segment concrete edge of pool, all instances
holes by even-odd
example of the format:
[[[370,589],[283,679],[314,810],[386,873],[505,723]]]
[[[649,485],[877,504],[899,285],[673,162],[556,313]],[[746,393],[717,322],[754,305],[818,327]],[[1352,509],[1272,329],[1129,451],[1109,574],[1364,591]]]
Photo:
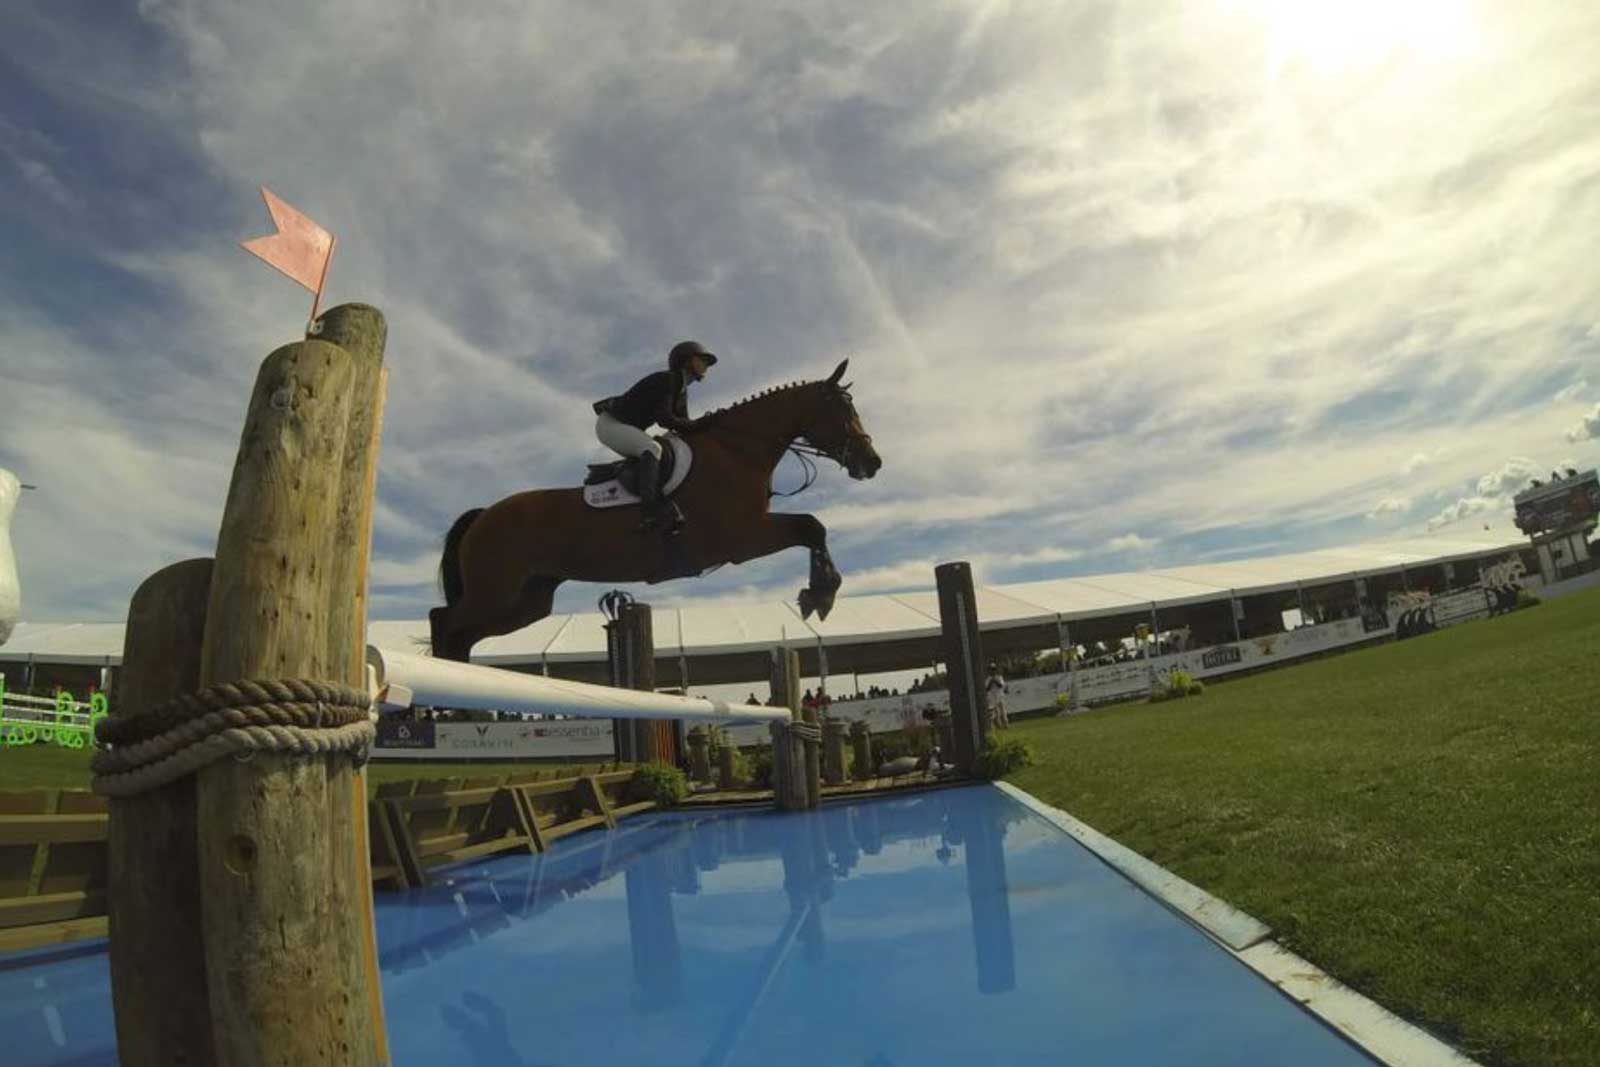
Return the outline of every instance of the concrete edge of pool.
[[[1063,810],[1052,807],[1012,784],[997,780],[995,787],[1059,828],[1150,895],[1200,928],[1223,948],[1343,1036],[1391,1067],[1482,1067],[1478,1063],[1422,1029],[1406,1021],[1269,939],[1270,927],[1100,833]]]

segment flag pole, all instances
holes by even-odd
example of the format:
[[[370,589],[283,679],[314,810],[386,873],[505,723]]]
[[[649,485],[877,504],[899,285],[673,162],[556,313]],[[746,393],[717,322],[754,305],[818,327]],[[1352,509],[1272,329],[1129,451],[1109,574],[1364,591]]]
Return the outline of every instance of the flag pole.
[[[310,320],[312,324],[316,323],[320,301],[332,259],[337,247],[337,236],[330,234],[330,244],[328,253],[324,261],[317,288],[315,292]]]

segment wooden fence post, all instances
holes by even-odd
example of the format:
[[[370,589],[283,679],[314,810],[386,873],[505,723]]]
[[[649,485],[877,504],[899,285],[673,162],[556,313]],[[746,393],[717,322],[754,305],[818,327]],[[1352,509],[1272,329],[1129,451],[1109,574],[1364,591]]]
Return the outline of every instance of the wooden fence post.
[[[248,761],[227,758],[199,770],[196,785],[202,914],[216,1053],[220,1067],[320,1062],[375,1066],[387,1061],[371,923],[364,798],[357,802],[349,755],[313,758],[262,751]],[[284,346],[264,360],[251,399],[218,539],[201,661],[200,685],[259,679],[303,678],[363,685],[365,565],[381,386],[382,318],[375,308],[332,308],[322,321],[322,332],[350,343],[354,349],[314,338]],[[339,552],[358,553],[359,559],[334,562]]]
[[[942,631],[942,642],[954,732],[953,761],[963,774],[973,774],[977,754],[982,750],[988,732],[983,693],[983,655],[970,565],[964,561],[940,564],[935,572]]]
[[[199,917],[202,905],[196,849],[195,778],[187,776],[143,793],[108,799],[109,955],[119,1062],[125,1067],[205,1067],[214,1061],[205,949]],[[213,562],[209,558],[188,560],[157,571],[141,584],[130,602],[122,664],[109,710],[112,719],[149,711],[171,699],[196,690]]]

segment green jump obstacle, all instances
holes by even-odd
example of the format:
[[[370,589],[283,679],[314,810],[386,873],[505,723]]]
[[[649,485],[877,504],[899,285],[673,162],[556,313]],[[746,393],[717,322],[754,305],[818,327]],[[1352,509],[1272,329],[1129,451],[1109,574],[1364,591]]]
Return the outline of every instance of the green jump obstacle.
[[[93,741],[95,724],[109,713],[108,700],[103,692],[94,692],[87,703],[77,702],[70,692],[62,691],[53,699],[6,693],[4,676],[0,674],[0,746],[22,746],[40,743],[53,743],[73,750],[89,747]]]

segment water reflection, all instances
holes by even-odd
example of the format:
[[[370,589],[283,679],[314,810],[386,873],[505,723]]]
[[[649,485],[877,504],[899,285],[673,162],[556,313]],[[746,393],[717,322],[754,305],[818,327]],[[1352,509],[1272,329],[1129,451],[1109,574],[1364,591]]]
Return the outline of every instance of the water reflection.
[[[1004,843],[1009,824],[1026,815],[1013,805],[952,803],[950,797],[939,793],[919,797],[832,805],[810,814],[668,817],[565,843],[559,850],[522,860],[502,860],[457,869],[428,889],[384,898],[381,964],[386,971],[401,973],[474,945],[521,920],[534,918],[622,875],[630,947],[632,1003],[641,1010],[655,1013],[683,1003],[684,968],[675,898],[700,895],[703,876],[740,864],[780,860],[789,916],[762,959],[761,968],[779,968],[796,942],[806,963],[819,964],[828,957],[827,909],[839,880],[851,878],[890,848],[898,855],[923,849],[945,867],[959,861],[964,866],[978,992],[999,993],[1015,989],[1014,950]],[[751,1011],[772,975],[757,972],[746,987]]]

